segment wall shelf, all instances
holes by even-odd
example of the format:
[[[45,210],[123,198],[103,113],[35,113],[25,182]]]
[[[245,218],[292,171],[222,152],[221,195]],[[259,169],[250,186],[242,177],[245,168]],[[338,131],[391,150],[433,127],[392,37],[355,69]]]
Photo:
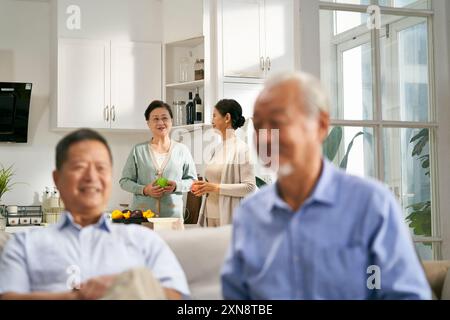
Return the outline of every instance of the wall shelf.
[[[203,87],[204,85],[204,80],[195,80],[197,81],[193,81],[174,83],[166,84],[166,88],[176,89],[185,90],[195,90],[196,88]]]

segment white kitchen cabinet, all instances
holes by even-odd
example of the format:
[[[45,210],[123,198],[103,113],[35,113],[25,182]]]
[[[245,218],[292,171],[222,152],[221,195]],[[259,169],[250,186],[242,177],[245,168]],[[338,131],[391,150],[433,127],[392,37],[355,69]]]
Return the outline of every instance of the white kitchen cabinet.
[[[222,13],[223,65],[225,76],[234,77],[260,78],[264,76],[263,60],[265,59],[264,46],[264,0],[223,0],[222,5]]]
[[[293,0],[265,0],[265,33],[266,37],[265,48],[265,56],[266,58],[264,66],[266,71],[266,75],[289,71],[294,71],[295,67],[294,12],[294,4]]]
[[[124,129],[147,129],[144,113],[150,102],[156,99],[161,99],[162,93],[161,78],[162,80],[162,66],[161,45],[156,43],[131,43],[121,42],[117,43],[113,42],[111,48],[111,128]]]
[[[253,83],[229,83],[227,82],[223,84],[223,98],[228,99],[233,99],[237,101],[242,107],[243,115],[246,119],[253,117],[254,104],[259,94],[263,88],[263,84]]]
[[[58,89],[57,128],[76,128],[81,127],[123,129],[130,130],[147,129],[143,113],[151,101],[162,97],[162,72],[161,43],[140,43],[99,41],[76,39],[58,39]]]
[[[281,71],[294,70],[294,5],[293,0],[222,0],[222,21],[221,25],[222,35],[222,49],[223,77],[256,78],[263,79],[271,73]]]
[[[74,40],[61,40],[59,44],[58,55],[58,102],[57,127],[72,128],[82,127],[105,128],[110,127],[106,119],[109,115],[110,85],[110,45],[108,41]]]

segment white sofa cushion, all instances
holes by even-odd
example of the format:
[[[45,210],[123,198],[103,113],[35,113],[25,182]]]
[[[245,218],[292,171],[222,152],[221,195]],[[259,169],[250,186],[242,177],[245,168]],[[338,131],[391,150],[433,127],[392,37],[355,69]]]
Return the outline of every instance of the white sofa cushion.
[[[215,300],[222,299],[221,285],[220,280],[220,273],[227,251],[231,236],[231,225],[217,228],[194,228],[181,231],[172,231],[166,230],[159,232],[161,236],[168,244],[176,256],[182,267],[186,275],[191,295],[193,299],[206,299]]]
[[[0,257],[2,253],[5,245],[8,240],[10,236],[9,234],[3,231],[0,231]]]

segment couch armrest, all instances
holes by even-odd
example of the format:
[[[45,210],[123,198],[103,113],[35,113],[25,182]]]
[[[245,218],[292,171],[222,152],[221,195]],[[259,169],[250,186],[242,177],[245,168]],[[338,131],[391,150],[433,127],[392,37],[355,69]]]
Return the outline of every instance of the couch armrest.
[[[427,279],[434,294],[436,295],[437,299],[441,299],[442,291],[443,287],[448,271],[450,267],[450,261],[424,261],[422,263]]]

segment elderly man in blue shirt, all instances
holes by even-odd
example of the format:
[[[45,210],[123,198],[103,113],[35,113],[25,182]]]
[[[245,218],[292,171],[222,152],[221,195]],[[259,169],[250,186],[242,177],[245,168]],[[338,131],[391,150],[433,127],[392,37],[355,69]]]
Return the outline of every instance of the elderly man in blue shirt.
[[[0,298],[5,299],[98,299],[104,297],[115,281],[120,273],[134,269],[147,268],[159,282],[167,299],[176,299],[190,295],[184,274],[174,254],[158,235],[148,228],[132,225],[112,224],[102,212],[106,205],[111,191],[112,167],[112,155],[106,140],[96,132],[88,129],[81,129],[66,136],[56,146],[56,169],[53,174],[54,180],[67,209],[58,224],[50,227],[17,234],[8,242],[0,259]]]
[[[278,178],[276,183],[266,187],[242,202],[234,214],[232,241],[229,254],[222,271],[223,296],[228,299],[431,299],[431,292],[396,200],[387,188],[380,183],[348,175],[323,158],[322,144],[328,133],[329,125],[328,99],[318,80],[308,74],[296,73],[276,77],[267,83],[255,103],[254,115],[257,149],[261,151],[266,144],[270,161],[265,165],[278,168]],[[279,141],[271,141],[278,133]],[[258,133],[262,129],[267,129],[266,134]],[[274,154],[278,146],[279,154]]]

